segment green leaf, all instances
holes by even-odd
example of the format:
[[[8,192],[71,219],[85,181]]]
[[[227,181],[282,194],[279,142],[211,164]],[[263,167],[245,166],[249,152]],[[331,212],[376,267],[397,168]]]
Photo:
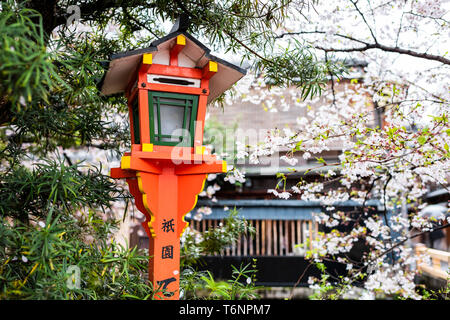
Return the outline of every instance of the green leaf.
[[[317,156],[316,159],[318,162],[319,163],[324,164],[322,165],[327,165],[326,161],[321,157],[318,158]]]
[[[426,143],[427,139],[427,137],[422,135],[423,136],[419,136],[417,140],[420,145],[424,145]]]

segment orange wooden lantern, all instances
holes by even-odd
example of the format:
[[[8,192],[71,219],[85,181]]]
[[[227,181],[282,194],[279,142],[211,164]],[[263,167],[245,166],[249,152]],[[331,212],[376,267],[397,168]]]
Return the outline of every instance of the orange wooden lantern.
[[[130,192],[135,199],[135,205],[147,217],[143,226],[149,236],[149,277],[155,288],[164,289],[165,295],[160,295],[160,299],[179,299],[179,275],[180,237],[188,224],[184,219],[185,215],[195,207],[198,194],[202,191],[208,173],[226,172],[226,163],[210,153],[203,145],[203,133],[207,104],[228,89],[245,74],[244,70],[210,54],[210,50],[186,32],[178,21],[168,35],[154,42],[148,48],[116,54],[112,56],[107,70],[100,85],[102,95],[109,95],[123,92],[128,98],[129,113],[132,145],[131,150],[123,155],[120,168],[111,168],[111,178],[126,178]]]

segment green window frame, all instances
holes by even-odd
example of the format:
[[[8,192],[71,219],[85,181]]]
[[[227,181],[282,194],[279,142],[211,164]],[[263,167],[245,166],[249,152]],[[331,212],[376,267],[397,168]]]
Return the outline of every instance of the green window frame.
[[[198,95],[194,95],[177,93],[153,91],[148,92],[150,127],[150,142],[156,145],[192,147],[194,145],[195,127],[195,122],[197,117],[198,103]],[[165,120],[161,118],[161,105],[164,105],[164,112],[171,112],[176,113],[180,121],[182,118],[182,126],[177,129],[183,129],[183,135],[175,135],[167,134],[167,132],[162,133],[161,122]]]
[[[132,142],[135,144],[140,144],[140,135],[139,110],[138,95],[135,95],[135,97],[131,104],[131,105],[133,128],[134,141]]]

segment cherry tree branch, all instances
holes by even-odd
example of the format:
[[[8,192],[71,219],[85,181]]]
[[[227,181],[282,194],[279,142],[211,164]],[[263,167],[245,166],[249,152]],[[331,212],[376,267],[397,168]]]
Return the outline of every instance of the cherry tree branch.
[[[291,294],[289,299],[292,299],[293,298],[294,290],[298,285],[306,273],[309,268],[313,265],[315,264],[311,262],[307,266],[304,270],[300,277],[299,277],[297,281],[294,285],[291,291]]]
[[[385,255],[391,252],[396,248],[400,246],[409,240],[413,239],[422,235],[447,228],[450,227],[450,224],[446,224],[428,231],[426,231],[420,232],[411,236],[407,237],[404,239],[398,242],[390,248],[381,253],[369,262],[369,263],[375,261]]]
[[[395,249],[399,247],[408,241],[424,234],[444,229],[450,227],[450,224],[445,224],[432,230],[426,231],[421,232],[408,237],[398,242],[394,245],[382,252],[380,254],[373,258],[368,261],[367,264],[363,264],[362,266],[357,269],[355,269],[357,275],[361,272],[362,272],[364,268],[372,263],[377,261],[377,260],[385,255],[390,253]],[[349,285],[353,283],[358,280],[356,279],[359,277],[353,277],[353,279],[347,284]],[[346,262],[342,262],[340,263],[344,263]],[[338,262],[340,261],[335,261]]]
[[[380,42],[371,43],[355,38],[351,36],[345,35],[338,33],[333,33],[332,36],[343,38],[364,45],[360,47],[342,48],[325,47],[317,45],[313,45],[314,48],[321,50],[325,52],[361,52],[373,49],[378,49],[386,52],[390,52],[402,54],[424,59],[440,62],[447,65],[450,65],[450,60],[442,56],[431,54],[424,52],[419,52],[408,49],[401,48],[397,46],[390,46],[379,43]],[[328,34],[324,31],[317,30],[313,31],[288,32],[280,34],[275,38],[279,39],[288,36],[293,36],[305,34]]]
[[[378,41],[371,27],[366,20],[364,15],[360,10],[357,5],[357,1],[349,1],[352,3],[356,10],[359,14],[366,25],[370,33],[376,44],[378,44]]]
[[[424,59],[436,61],[440,62],[444,64],[450,65],[450,59],[444,58],[443,56],[435,55],[423,52],[418,52],[408,49],[403,49],[403,48],[387,46],[379,43],[375,43],[369,44],[369,43],[362,47],[350,48],[327,48],[319,46],[315,46],[315,48],[326,52],[361,52],[366,51],[372,49],[379,49],[386,52],[390,52],[402,54]]]
[[[403,12],[406,14],[412,15],[417,17],[429,19],[434,20],[437,24],[437,21],[440,21],[445,24],[450,24],[450,21],[442,18],[443,17],[435,17],[427,15],[423,15],[418,13],[415,13],[411,11],[407,12]]]

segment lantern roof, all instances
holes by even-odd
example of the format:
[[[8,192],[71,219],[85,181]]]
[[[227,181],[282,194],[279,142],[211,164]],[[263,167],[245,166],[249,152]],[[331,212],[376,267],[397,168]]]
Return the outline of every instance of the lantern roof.
[[[246,70],[215,56],[210,53],[210,49],[185,31],[181,24],[177,21],[169,34],[151,43],[150,47],[123,52],[111,55],[108,68],[99,85],[99,89],[102,95],[106,96],[125,92],[125,91],[141,62],[143,54],[148,53],[152,53],[152,63],[156,64],[169,65],[170,57],[170,50],[175,43],[177,36],[184,35],[186,39],[186,44],[182,51],[178,54],[178,66],[192,68],[203,68],[210,61],[216,62],[218,66],[218,72],[209,81],[209,87],[210,93],[207,100],[208,103],[219,96],[246,74]]]

